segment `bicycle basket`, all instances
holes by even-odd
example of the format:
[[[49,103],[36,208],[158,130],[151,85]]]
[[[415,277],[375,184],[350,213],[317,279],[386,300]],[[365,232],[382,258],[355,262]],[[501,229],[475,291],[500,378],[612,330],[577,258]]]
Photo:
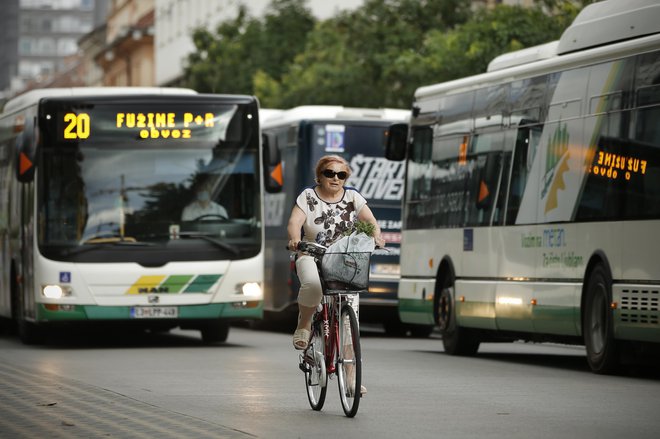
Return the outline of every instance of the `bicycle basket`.
[[[341,282],[351,289],[366,289],[369,283],[370,261],[371,252],[326,252],[321,261],[321,272],[326,282]]]

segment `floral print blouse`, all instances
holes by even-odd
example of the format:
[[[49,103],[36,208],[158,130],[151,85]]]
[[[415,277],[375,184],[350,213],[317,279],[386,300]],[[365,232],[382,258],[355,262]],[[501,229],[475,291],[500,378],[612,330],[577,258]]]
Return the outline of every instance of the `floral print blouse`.
[[[344,232],[352,230],[357,219],[359,212],[367,203],[366,199],[356,190],[351,187],[344,187],[344,194],[341,200],[335,203],[330,203],[321,199],[316,192],[315,187],[308,187],[296,198],[296,205],[301,208],[306,215],[306,220],[303,226],[303,240],[315,242],[324,246],[328,246],[343,236]]]

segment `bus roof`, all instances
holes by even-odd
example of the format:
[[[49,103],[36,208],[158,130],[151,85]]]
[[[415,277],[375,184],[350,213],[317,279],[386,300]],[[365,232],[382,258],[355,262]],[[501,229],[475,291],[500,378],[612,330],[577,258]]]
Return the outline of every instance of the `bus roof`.
[[[407,121],[410,115],[410,110],[383,108],[364,108],[337,106],[301,106],[286,110],[280,110],[267,116],[262,122],[263,128],[288,125],[304,120],[313,121],[331,120],[360,121]]]
[[[19,110],[35,104],[42,98],[51,97],[69,96],[114,95],[144,95],[148,94],[173,95],[185,95],[196,94],[195,90],[182,88],[152,87],[73,87],[71,88],[48,88],[31,90],[8,101],[3,109],[3,113],[7,113]]]
[[[281,114],[281,113],[286,110],[277,109],[261,108],[259,110],[259,120],[262,125],[264,121]]]
[[[528,63],[552,58],[560,55],[653,34],[660,33],[660,2],[656,0],[629,0],[625,2],[614,0],[607,0],[588,5],[580,12],[573,22],[563,33],[560,40],[503,54],[494,58],[489,64],[486,71],[490,72]]]
[[[579,50],[652,34],[660,32],[660,2],[656,0],[607,0],[588,5],[580,12],[573,22],[562,34],[557,50],[559,55]]]
[[[418,88],[415,93],[415,100],[426,100],[436,95],[463,91],[506,80],[513,80],[551,72],[560,67],[568,68],[583,65],[586,59],[593,62],[642,50],[657,48],[660,44],[660,2],[656,0],[630,0],[625,2],[617,0],[606,0],[586,6],[563,34],[560,40],[500,55],[492,60],[486,73]]]
[[[462,92],[506,81],[511,81],[554,72],[561,68],[567,69],[607,60],[616,57],[624,57],[631,53],[657,49],[660,47],[660,35],[652,35],[622,42],[616,45],[603,46],[576,52],[506,68],[455,80],[421,87],[415,91],[415,101],[426,100],[438,95]]]

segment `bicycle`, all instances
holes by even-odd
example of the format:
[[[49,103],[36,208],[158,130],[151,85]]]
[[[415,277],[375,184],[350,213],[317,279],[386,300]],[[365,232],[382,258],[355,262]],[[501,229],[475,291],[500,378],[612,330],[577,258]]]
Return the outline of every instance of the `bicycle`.
[[[322,301],[313,317],[309,345],[301,352],[299,367],[304,372],[306,391],[311,408],[319,412],[323,407],[326,396],[328,379],[337,375],[340,399],[346,417],[354,417],[358,410],[361,394],[362,359],[357,315],[351,304],[357,295],[367,292],[370,252],[353,252],[331,253],[344,256],[353,274],[341,281],[326,281],[325,270],[322,261],[324,257],[330,255],[326,247],[312,242],[300,241],[297,249],[315,258],[321,281],[323,296]],[[367,282],[357,286],[352,282],[355,275],[361,273],[366,276]]]

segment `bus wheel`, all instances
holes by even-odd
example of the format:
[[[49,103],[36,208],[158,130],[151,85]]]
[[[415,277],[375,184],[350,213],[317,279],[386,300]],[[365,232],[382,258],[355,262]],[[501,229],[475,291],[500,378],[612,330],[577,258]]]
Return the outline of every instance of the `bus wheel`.
[[[217,321],[209,322],[200,328],[202,339],[204,343],[218,343],[225,342],[228,337],[230,327],[228,322],[219,320]]]
[[[440,292],[436,299],[436,317],[442,337],[444,349],[447,354],[452,355],[470,356],[476,354],[478,350],[480,342],[468,329],[460,327],[456,321],[456,313],[452,282],[449,280],[443,280]]]
[[[613,334],[613,316],[610,308],[611,298],[611,277],[606,269],[601,265],[597,265],[591,273],[587,284],[583,315],[583,335],[587,353],[588,364],[593,372],[599,374],[607,374],[614,373],[619,368],[619,359],[617,346]]]

